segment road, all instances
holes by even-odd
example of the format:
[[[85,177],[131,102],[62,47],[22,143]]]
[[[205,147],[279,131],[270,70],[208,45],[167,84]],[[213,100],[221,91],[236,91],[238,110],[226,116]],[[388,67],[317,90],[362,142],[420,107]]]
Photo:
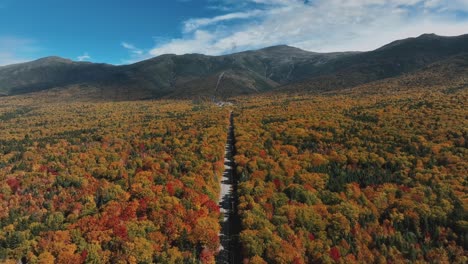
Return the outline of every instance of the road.
[[[220,251],[216,261],[218,263],[241,263],[240,248],[238,240],[238,236],[240,231],[240,220],[237,213],[237,181],[235,173],[235,165],[233,159],[235,149],[234,148],[234,125],[233,114],[231,111],[230,120],[230,125],[228,135],[228,139],[225,148],[225,158],[224,162],[225,168],[221,182],[221,189],[219,201],[220,210],[223,215],[223,218],[221,222],[221,229],[220,238],[221,242]]]

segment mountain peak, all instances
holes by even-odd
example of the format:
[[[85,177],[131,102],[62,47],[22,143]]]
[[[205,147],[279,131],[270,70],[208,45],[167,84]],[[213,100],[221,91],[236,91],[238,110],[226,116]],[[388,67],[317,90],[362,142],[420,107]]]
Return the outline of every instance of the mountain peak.
[[[289,52],[293,51],[298,52],[309,52],[302,50],[302,49],[291,46],[285,45],[275,45],[277,46],[272,46],[260,49],[259,51],[266,51],[283,52]]]
[[[398,46],[404,45],[410,43],[419,43],[424,42],[429,40],[433,40],[444,39],[445,37],[440,36],[433,33],[426,33],[416,37],[412,37],[404,39],[394,41],[377,49],[378,50],[386,50],[394,48]]]
[[[41,58],[34,61],[34,62],[39,63],[73,63],[73,61],[69,59],[64,58],[56,56],[50,56],[42,58]]]
[[[297,49],[297,48],[284,44],[279,44],[281,45],[276,45],[268,47],[263,48],[263,50],[272,49]]]
[[[74,61],[60,57],[56,56],[47,56],[49,57],[45,57],[37,59],[32,61],[13,64],[2,66],[0,68],[5,69],[13,69],[25,67],[30,68],[41,67],[60,64],[71,64],[75,63]]]
[[[433,38],[437,38],[442,37],[438,35],[433,33],[426,33],[424,34],[423,34],[416,38],[422,39]]]
[[[432,33],[425,33],[423,34],[417,38],[421,38],[434,37],[440,37],[439,35]]]

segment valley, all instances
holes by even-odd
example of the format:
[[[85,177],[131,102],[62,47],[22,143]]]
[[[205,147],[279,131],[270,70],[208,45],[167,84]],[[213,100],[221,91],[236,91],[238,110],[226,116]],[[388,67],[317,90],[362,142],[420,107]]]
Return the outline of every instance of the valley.
[[[367,52],[314,53],[287,46],[279,46],[221,56],[189,55],[164,55],[129,65],[116,66],[72,61],[50,56],[33,62],[0,67],[0,110],[0,263],[279,263],[468,263],[468,196],[467,187],[468,155],[468,77],[467,36],[445,37],[425,34],[419,37],[396,41],[376,50]]]
[[[73,103],[42,103],[41,99],[22,96],[1,98],[0,150],[1,214],[0,258],[10,262],[23,258],[32,263],[43,263],[48,260],[63,264],[72,258],[75,263],[133,261],[144,263],[198,263],[238,263],[243,260],[252,263],[355,263],[384,261],[401,262],[407,261],[464,263],[466,259],[466,218],[468,198],[464,183],[467,168],[465,103],[468,98],[467,89],[434,88],[428,93],[425,87],[407,89],[376,99],[376,90],[367,90],[363,87],[343,95],[282,94],[233,98],[234,105],[219,107],[210,102],[176,101],[152,101]]]

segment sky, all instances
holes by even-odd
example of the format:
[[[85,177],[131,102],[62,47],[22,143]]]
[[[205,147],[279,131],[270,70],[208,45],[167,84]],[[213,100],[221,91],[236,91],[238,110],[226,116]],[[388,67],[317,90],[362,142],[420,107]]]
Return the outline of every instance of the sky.
[[[132,63],[168,53],[176,54],[199,53],[210,55],[219,55],[283,44],[317,52],[350,51],[366,51],[375,49],[397,39],[419,36],[424,33],[433,33],[445,36],[468,34],[468,0],[78,0],[0,0],[0,66],[32,60],[48,56],[58,56],[78,61],[87,61],[120,65]]]

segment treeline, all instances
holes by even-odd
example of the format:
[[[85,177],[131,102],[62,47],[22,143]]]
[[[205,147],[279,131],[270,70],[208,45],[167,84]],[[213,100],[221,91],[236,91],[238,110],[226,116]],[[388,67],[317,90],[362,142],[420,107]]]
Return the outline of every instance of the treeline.
[[[467,180],[468,162],[466,104],[468,97],[466,89],[453,94],[411,92],[400,95],[382,97],[355,95],[343,96],[269,96],[240,100],[236,118],[237,173],[240,177],[239,193],[242,230],[240,236],[245,262],[252,263],[466,263],[468,242],[468,203]]]
[[[164,101],[150,102],[67,104],[42,104],[33,108],[23,108],[27,101],[9,99],[9,106],[0,109],[0,219],[0,263],[15,263],[19,260],[29,263],[200,263],[213,263],[219,247],[218,237],[220,212],[217,204],[220,178],[223,170],[224,149],[229,121],[229,111],[209,106],[195,107],[189,102]]]

